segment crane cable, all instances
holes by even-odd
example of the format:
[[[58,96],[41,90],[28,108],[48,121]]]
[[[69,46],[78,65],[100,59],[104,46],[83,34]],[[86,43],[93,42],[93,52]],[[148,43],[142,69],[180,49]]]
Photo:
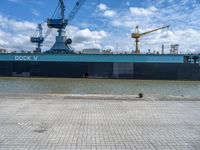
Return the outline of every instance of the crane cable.
[[[56,18],[58,14],[60,9],[59,5],[60,7],[60,3],[58,2],[55,10],[51,18],[52,20],[55,16]]]
[[[39,30],[36,29],[32,37],[36,37],[38,35],[37,32]]]
[[[53,30],[54,29],[51,28],[47,29],[47,30],[44,37],[44,41],[45,41]]]

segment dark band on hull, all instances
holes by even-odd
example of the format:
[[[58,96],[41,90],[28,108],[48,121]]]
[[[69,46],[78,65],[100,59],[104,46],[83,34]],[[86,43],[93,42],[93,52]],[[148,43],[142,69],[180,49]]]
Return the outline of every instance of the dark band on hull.
[[[0,62],[0,76],[9,76],[46,77],[59,77],[82,78],[105,78],[128,79],[139,79],[160,80],[200,80],[200,65],[198,64],[171,63],[109,63],[79,62],[11,62],[13,61],[8,62],[4,61],[5,62]]]

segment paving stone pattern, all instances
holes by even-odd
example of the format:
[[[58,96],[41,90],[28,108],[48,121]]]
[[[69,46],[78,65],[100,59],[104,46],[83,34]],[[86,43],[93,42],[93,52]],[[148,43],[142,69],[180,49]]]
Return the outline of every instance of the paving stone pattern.
[[[105,100],[89,99],[69,99],[61,96],[41,97],[31,97],[0,97],[0,150],[14,149],[25,150],[53,150],[58,149],[65,150],[126,150],[161,150],[200,150],[200,101],[149,101],[113,100],[109,99]]]

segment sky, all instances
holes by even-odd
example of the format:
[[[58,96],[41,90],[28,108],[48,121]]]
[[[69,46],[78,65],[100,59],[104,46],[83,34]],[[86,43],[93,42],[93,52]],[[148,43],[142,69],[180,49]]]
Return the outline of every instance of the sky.
[[[73,40],[72,46],[76,51],[80,51],[85,48],[91,48],[110,49],[114,52],[132,52],[135,48],[135,40],[131,38],[131,33],[135,33],[135,28],[138,24],[141,33],[170,24],[170,28],[161,30],[144,36],[140,40],[140,48],[142,53],[146,53],[149,49],[153,52],[161,52],[162,43],[165,45],[165,52],[168,53],[172,44],[179,44],[179,49],[180,53],[200,53],[200,0],[108,0],[86,0],[85,4],[80,10],[72,22],[67,26],[65,35]],[[54,43],[57,32],[56,30],[49,31],[45,22],[47,18],[51,18],[57,6],[58,0],[1,0],[0,7],[0,48],[4,47],[10,51],[19,51],[23,50],[27,51],[31,51],[35,49],[35,44],[30,43],[30,37],[33,36],[37,28],[37,23],[42,23],[45,40],[42,47],[43,51],[49,50]],[[69,13],[75,5],[76,0],[65,0],[66,11],[65,16],[67,17]]]

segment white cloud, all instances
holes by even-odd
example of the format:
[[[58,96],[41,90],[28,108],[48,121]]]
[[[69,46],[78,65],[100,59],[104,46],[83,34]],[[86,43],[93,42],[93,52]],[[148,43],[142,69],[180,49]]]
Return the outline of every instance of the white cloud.
[[[73,38],[73,42],[72,46],[77,50],[80,51],[81,49],[88,48],[101,48],[102,46],[100,44],[101,40],[107,37],[108,36],[106,32],[104,31],[92,31],[88,29],[79,30],[77,27],[77,30],[72,33],[71,34],[72,40]]]
[[[88,29],[83,29],[85,30],[80,30],[75,33],[74,40],[76,43],[83,42],[87,42],[93,40],[101,40],[103,38],[107,37],[107,33],[104,31],[91,31]]]
[[[104,16],[108,17],[112,17],[116,15],[116,12],[112,10],[108,10],[104,12]]]
[[[8,29],[14,31],[22,31],[31,30],[35,29],[37,25],[34,23],[27,21],[20,21],[13,19],[0,15],[0,27],[4,29]]]
[[[22,5],[23,4],[24,4],[23,0],[8,0],[8,2],[9,2]]]
[[[156,12],[157,10],[158,9],[154,7],[150,7],[146,9],[145,8],[131,7],[130,6],[130,11],[133,16],[149,16]]]
[[[31,10],[33,15],[38,16],[40,16],[40,14],[38,10],[33,9]]]
[[[99,4],[97,7],[100,12],[98,12],[99,14],[105,17],[106,17],[110,18],[115,16],[117,12],[113,10],[112,10],[106,5],[102,3],[103,4]]]
[[[107,45],[103,47],[105,48],[103,49],[108,50],[115,50],[115,47],[112,45]]]
[[[6,48],[11,51],[19,51],[21,50],[32,51],[35,49],[36,45],[32,43],[30,43],[30,36],[32,36],[35,31],[37,27],[37,24],[30,22],[24,21],[20,21],[3,16],[0,15],[0,45],[5,45]],[[101,48],[101,44],[100,43],[102,39],[107,37],[108,36],[106,32],[102,30],[100,31],[90,31],[92,30],[86,28],[81,30],[77,27],[73,26],[68,26],[66,30],[66,34],[68,38],[72,38],[73,42],[72,47],[79,51],[83,49],[84,48]],[[55,30],[48,30],[47,26],[43,24],[44,32],[43,30],[44,33],[49,32],[49,36],[48,36],[43,44],[43,50],[49,50],[55,41],[55,36],[57,36],[57,31]]]
[[[131,39],[130,35],[135,29],[136,25],[140,25],[140,32],[144,32],[159,27],[166,25],[171,25],[170,29],[167,29],[152,33],[140,39],[140,45],[142,52],[147,52],[149,49],[154,50],[161,51],[162,44],[165,44],[166,52],[170,52],[169,51],[171,44],[180,44],[180,52],[200,52],[200,19],[198,16],[200,12],[199,6],[196,5],[193,0],[192,1],[186,0],[182,0],[179,2],[171,0],[164,1],[157,0],[153,0],[153,3],[152,0],[148,6],[145,2],[146,7],[130,7],[128,11],[126,10],[112,10],[116,12],[115,16],[109,17],[102,15],[108,19],[101,20],[106,23],[106,31],[112,32],[112,37],[110,41],[105,44],[115,46],[118,42],[120,49],[126,50],[128,49],[130,51],[135,49],[135,39]],[[154,6],[151,4],[155,4]],[[117,29],[114,31],[112,30]]]
[[[106,11],[108,9],[107,5],[103,4],[100,4],[96,7],[101,11]]]
[[[19,0],[9,0],[7,1],[17,3],[21,1]]]
[[[6,48],[10,50],[18,50],[27,48],[28,50],[32,49],[33,45],[29,44],[30,35],[33,34],[34,30],[35,30],[37,25],[34,23],[26,21],[20,21],[13,19],[11,19],[7,17],[0,15],[0,43],[1,45],[5,45]]]

